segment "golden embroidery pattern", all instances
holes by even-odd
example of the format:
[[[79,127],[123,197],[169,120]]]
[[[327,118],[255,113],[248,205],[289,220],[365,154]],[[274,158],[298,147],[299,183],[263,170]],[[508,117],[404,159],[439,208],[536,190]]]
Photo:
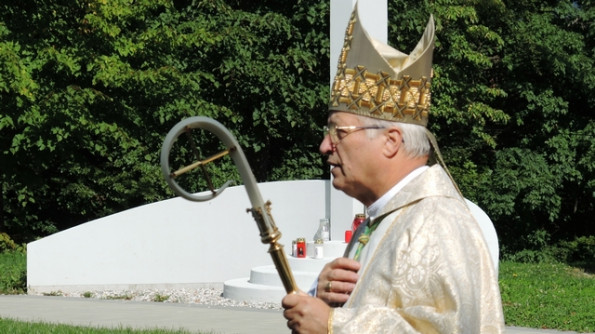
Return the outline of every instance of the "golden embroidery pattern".
[[[347,108],[365,116],[372,116],[389,120],[398,121],[422,125],[426,125],[428,120],[431,96],[430,83],[425,76],[416,81],[407,76],[397,80],[391,79],[388,74],[382,72],[377,74],[368,72],[363,65],[355,68],[347,68],[336,76],[331,95],[331,107],[346,104]]]
[[[392,79],[389,74],[381,71],[377,73],[369,72],[366,66],[358,65],[349,69],[346,64],[353,39],[354,26],[357,21],[354,10],[349,22],[343,46],[340,56],[337,71],[331,92],[331,97],[329,105],[330,109],[341,109],[345,108],[351,112],[365,116],[426,126],[428,122],[431,98],[430,81],[426,76],[416,79],[412,78],[407,74],[398,79]]]

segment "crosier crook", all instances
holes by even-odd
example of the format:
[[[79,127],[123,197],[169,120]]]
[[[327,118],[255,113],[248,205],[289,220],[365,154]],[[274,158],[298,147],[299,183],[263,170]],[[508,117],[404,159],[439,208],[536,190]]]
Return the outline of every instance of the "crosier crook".
[[[175,193],[182,197],[191,201],[207,201],[213,199],[225,190],[233,181],[229,180],[219,189],[215,189],[204,167],[208,163],[229,154],[237,167],[252,205],[252,209],[247,209],[252,215],[256,222],[259,229],[262,243],[271,245],[268,250],[287,293],[297,293],[298,288],[283,250],[283,245],[277,242],[281,238],[281,233],[276,226],[271,215],[270,201],[264,202],[251,169],[242,149],[233,135],[222,124],[208,117],[196,116],[181,121],[172,128],[165,138],[161,153],[161,167],[165,180]],[[204,160],[199,160],[174,172],[170,172],[169,156],[174,143],[180,135],[190,131],[195,128],[199,128],[209,131],[217,136],[225,145],[227,149]],[[176,177],[198,167],[202,168],[208,183],[211,193],[206,195],[192,194],[183,189],[175,180]]]

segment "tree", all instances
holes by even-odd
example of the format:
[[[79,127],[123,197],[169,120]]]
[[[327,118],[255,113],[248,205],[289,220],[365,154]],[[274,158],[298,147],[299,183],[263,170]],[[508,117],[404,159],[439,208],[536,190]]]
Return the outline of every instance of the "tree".
[[[19,243],[124,209],[172,196],[159,171],[159,154],[164,136],[175,123],[189,116],[201,115],[216,118],[237,136],[259,181],[329,177],[317,150],[326,116],[328,93],[328,2],[307,0],[289,2],[224,0],[101,0],[50,1],[30,0],[0,5],[0,137],[1,227]],[[475,201],[492,217],[506,252],[595,234],[593,221],[595,189],[595,126],[593,118],[595,12],[590,1],[561,1],[443,0],[418,2],[389,0],[389,43],[407,53],[416,45],[431,12],[436,20],[437,41],[434,54],[433,103],[429,128],[437,135],[446,163],[466,196]],[[240,181],[229,158],[210,171],[216,184],[230,178]],[[218,142],[207,136],[195,136],[198,149],[206,155],[219,149]],[[192,152],[189,146],[179,144],[171,166],[188,163]],[[190,189],[206,189],[204,179],[183,181]]]
[[[593,58],[594,45],[592,23],[595,12],[589,1],[514,2],[506,3],[508,11],[501,16],[505,45],[502,57],[502,87],[509,93],[502,106],[511,117],[511,122],[505,127],[497,129],[500,145],[489,167],[493,172],[491,180],[485,180],[484,188],[491,187],[492,192],[482,198],[500,224],[500,229],[510,248],[521,249],[531,243],[531,237],[543,231],[552,242],[577,236],[594,234],[595,228],[592,220],[594,191],[593,182],[594,129],[593,112],[595,77]],[[528,238],[518,238],[519,234]]]
[[[237,3],[221,1],[102,1],[83,0],[79,1],[28,1],[1,5],[0,91],[2,98],[0,126],[2,201],[2,225],[16,240],[28,240],[124,209],[172,196],[163,181],[158,162],[162,140],[173,124],[188,116],[201,115],[214,117],[234,131],[253,165],[258,180],[320,177],[323,172],[322,162],[312,149],[312,142],[320,133],[309,130],[322,124],[327,95],[326,83],[311,79],[321,72],[328,73],[327,37],[324,32],[311,29],[312,23],[323,28],[326,24],[324,5],[312,1],[312,6],[286,6],[274,8],[261,4]],[[222,165],[216,179],[227,177],[233,168],[230,161]],[[208,138],[199,138],[199,147],[213,145]]]
[[[593,235],[595,226],[588,216],[593,214],[593,160],[593,85],[595,78],[593,63],[593,9],[589,1],[436,1],[431,3],[399,1],[392,1],[391,20],[400,24],[391,26],[392,42],[402,50],[411,50],[430,13],[435,15],[437,23],[437,46],[434,55],[433,102],[430,125],[439,138],[446,161],[466,196],[479,203],[492,218],[507,251],[515,251],[537,245],[536,234],[552,242],[580,235]]]

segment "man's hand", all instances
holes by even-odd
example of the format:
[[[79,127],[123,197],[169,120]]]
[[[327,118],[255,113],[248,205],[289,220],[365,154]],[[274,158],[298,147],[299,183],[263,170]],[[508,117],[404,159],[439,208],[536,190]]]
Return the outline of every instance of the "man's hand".
[[[349,297],[350,293],[352,292],[359,277],[357,273],[360,268],[360,262],[346,258],[337,258],[331,262],[327,263],[322,270],[318,278],[317,297],[321,299],[331,306],[339,306],[345,303]]]
[[[285,309],[283,315],[288,320],[287,325],[292,331],[292,333],[307,334],[321,333],[326,334],[328,331],[328,320],[331,308],[321,300],[300,292],[286,295],[282,301],[282,305]]]

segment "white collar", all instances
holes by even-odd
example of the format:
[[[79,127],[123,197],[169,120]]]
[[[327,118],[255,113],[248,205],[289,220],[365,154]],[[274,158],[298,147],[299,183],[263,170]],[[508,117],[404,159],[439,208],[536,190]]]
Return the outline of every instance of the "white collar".
[[[388,202],[392,198],[412,180],[419,175],[429,168],[429,166],[425,165],[419,167],[412,171],[401,180],[388,191],[372,204],[367,208],[367,212],[370,219],[374,219],[383,208]]]

